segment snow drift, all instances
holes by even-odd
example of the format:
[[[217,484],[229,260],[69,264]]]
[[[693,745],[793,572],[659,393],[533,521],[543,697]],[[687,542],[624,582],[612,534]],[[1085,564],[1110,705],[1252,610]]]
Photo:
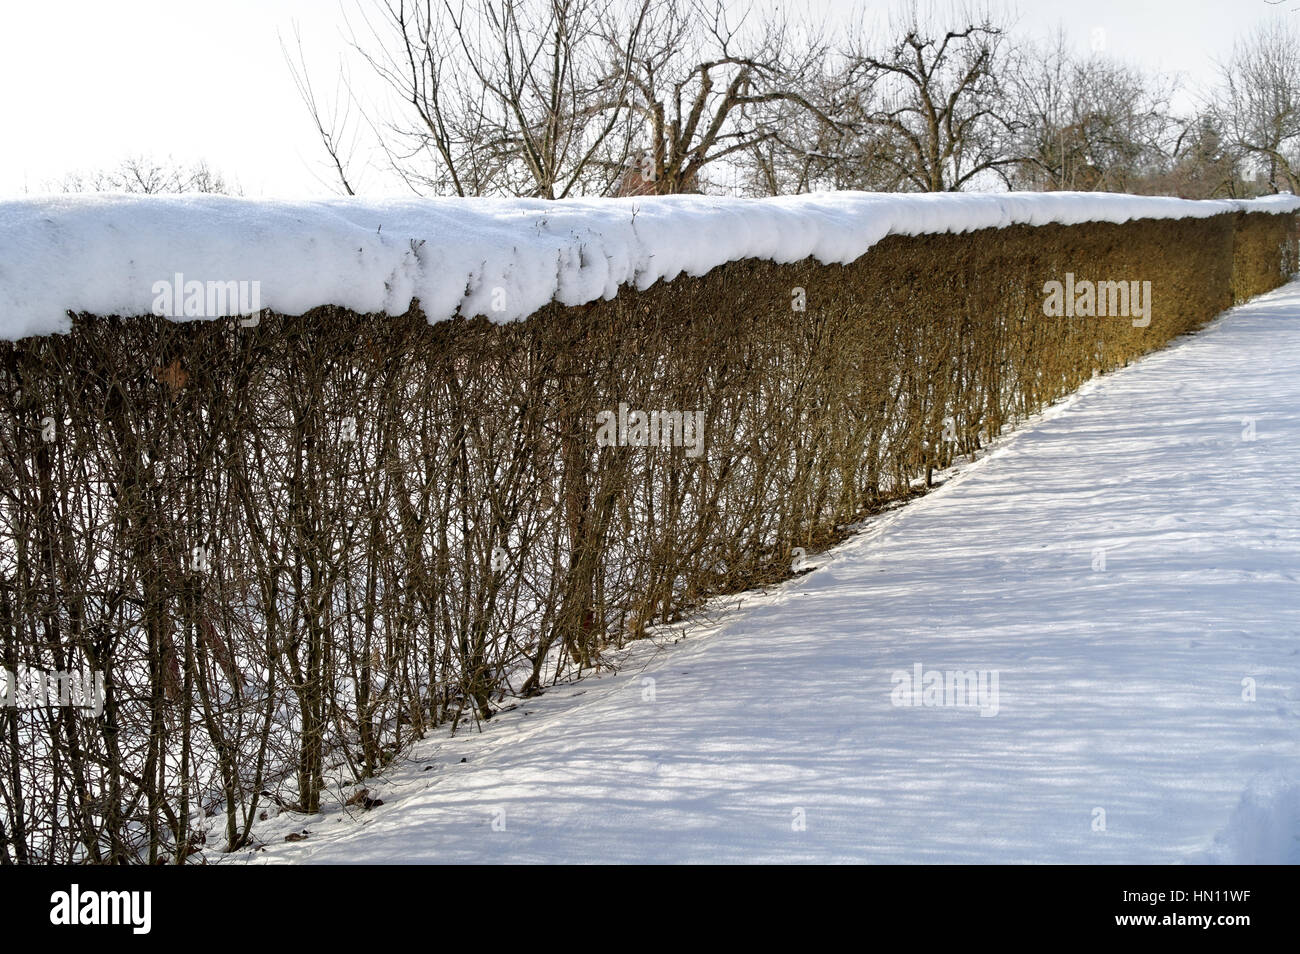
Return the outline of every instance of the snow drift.
[[[1300,864],[1300,776],[1276,770],[1254,777],[1243,793],[1241,799],[1224,829],[1219,832],[1209,850],[1190,859],[1189,863],[1244,865],[1249,864],[1288,865]]]

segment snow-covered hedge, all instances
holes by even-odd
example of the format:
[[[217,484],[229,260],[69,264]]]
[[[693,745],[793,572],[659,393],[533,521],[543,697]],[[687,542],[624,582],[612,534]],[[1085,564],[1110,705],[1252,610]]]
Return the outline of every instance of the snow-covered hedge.
[[[39,199],[0,207],[0,328],[0,401],[0,654],[10,671],[101,673],[103,713],[28,705],[0,711],[0,852],[17,861],[144,861],[248,844],[262,811],[318,809],[325,787],[376,772],[418,733],[488,718],[509,694],[533,694],[714,595],[776,580],[873,509],[924,490],[934,470],[980,448],[1010,421],[1198,326],[1235,300],[1275,287],[1296,267],[1294,199],[1247,205],[1093,196],[819,197],[758,203],[695,199],[574,204],[450,203],[272,205],[232,200]],[[177,321],[151,314],[152,297],[179,271],[187,282],[261,281],[257,320]],[[1052,316],[1045,293],[1056,282],[1064,288],[1141,292],[1141,310],[1101,318],[1078,297],[1071,316]]]
[[[720,265],[748,258],[787,264],[811,257],[820,263],[849,264],[886,236],[956,233],[1015,225],[1121,223],[1138,219],[1203,218],[1236,211],[1295,212],[1300,200],[1287,194],[1249,201],[1202,201],[1092,193],[921,194],[832,193],[758,200],[692,196],[557,201],[440,199],[373,201],[352,199],[288,202],[209,196],[64,195],[0,202],[0,340],[68,331],[68,312],[128,316],[156,312],[158,281],[258,282],[261,307],[292,316],[328,304],[363,313],[404,314],[416,298],[429,321],[482,314],[499,321],[519,320],[553,301],[572,306],[614,296],[623,285],[643,290],[657,281],[704,274]],[[224,317],[238,310],[220,306],[200,317]]]

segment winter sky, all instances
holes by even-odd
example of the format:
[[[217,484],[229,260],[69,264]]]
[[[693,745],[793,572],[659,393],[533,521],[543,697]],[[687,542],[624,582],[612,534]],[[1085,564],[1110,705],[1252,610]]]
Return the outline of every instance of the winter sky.
[[[357,23],[353,0],[227,0],[219,5],[182,0],[67,0],[46,4],[3,0],[0,22],[0,196],[45,191],[71,173],[89,173],[137,155],[188,163],[203,160],[252,196],[308,196],[334,193],[312,125],[298,98],[280,43],[293,44],[296,24],[318,93],[332,93],[340,59],[348,53],[348,18]],[[1039,1],[1019,4],[1019,34],[1044,36],[1058,27],[1084,52],[1102,35],[1108,52],[1135,64],[1182,74],[1191,86],[1213,80],[1215,60],[1227,57],[1234,38],[1262,19],[1279,15],[1300,17],[1300,0],[1271,5],[1265,0],[1094,0],[1087,3]],[[786,10],[806,12],[832,29],[847,20],[862,0],[788,0]],[[401,186],[375,168],[361,178],[364,192],[404,194]],[[379,92],[362,67],[352,66],[353,85],[364,97]],[[866,2],[868,17],[891,5]]]

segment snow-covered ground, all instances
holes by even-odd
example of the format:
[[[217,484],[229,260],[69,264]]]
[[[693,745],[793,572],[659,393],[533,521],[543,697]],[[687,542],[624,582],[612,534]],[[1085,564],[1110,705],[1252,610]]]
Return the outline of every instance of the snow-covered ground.
[[[714,624],[633,648],[616,673],[557,688],[493,719],[482,732],[432,736],[386,778],[366,783],[381,808],[275,818],[258,829],[269,847],[243,858],[303,862],[677,862],[796,861],[1165,863],[1187,861],[1300,861],[1300,329],[1300,282],[1226,314],[1206,330],[1115,374],[1092,381],[1063,403],[1003,438],[977,463],[959,466],[940,490],[875,520],[863,533],[811,561],[819,568],[723,613]],[[997,678],[996,706],[896,706],[898,677],[921,669],[979,671]],[[307,840],[285,844],[284,833],[306,829]]]

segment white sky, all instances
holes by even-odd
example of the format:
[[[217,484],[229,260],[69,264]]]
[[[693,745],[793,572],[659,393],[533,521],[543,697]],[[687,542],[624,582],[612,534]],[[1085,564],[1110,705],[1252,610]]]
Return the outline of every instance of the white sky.
[[[343,9],[336,0],[228,0],[216,4],[187,0],[0,0],[0,192],[2,196],[41,191],[70,173],[108,168],[130,154],[189,163],[201,159],[252,196],[327,195],[334,191],[323,156],[280,49],[280,35],[290,42],[298,22],[319,93],[332,91],[338,63],[347,50]],[[1143,66],[1182,73],[1192,83],[1210,81],[1214,58],[1225,58],[1236,35],[1280,11],[1300,19],[1300,0],[1275,7],[1262,0],[1106,0],[1033,2],[1022,0],[1017,33],[1042,36],[1059,25],[1087,51],[1095,28],[1104,29],[1108,52]],[[856,0],[790,0],[789,10],[807,10],[831,26],[848,17]],[[401,188],[376,170],[363,177],[363,191],[401,193]],[[887,5],[867,2],[869,12]],[[354,68],[354,83],[366,79]]]

